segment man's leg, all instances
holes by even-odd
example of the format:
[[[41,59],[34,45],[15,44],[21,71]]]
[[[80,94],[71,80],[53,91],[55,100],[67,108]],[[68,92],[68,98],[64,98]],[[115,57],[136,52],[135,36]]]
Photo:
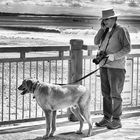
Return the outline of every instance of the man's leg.
[[[111,119],[113,119],[112,123],[107,127],[110,129],[116,129],[121,127],[120,116],[121,118],[122,110],[122,100],[121,93],[123,89],[125,77],[125,70],[123,69],[116,69],[110,68],[109,70],[108,68],[109,82],[111,88],[110,91],[112,98],[112,114],[113,118]]]
[[[108,76],[107,68],[101,68],[100,71],[101,85],[101,89],[103,97],[103,113],[104,117],[99,123],[95,123],[95,125],[100,127],[107,126],[107,125],[110,121],[112,116],[112,106],[111,108],[112,104],[112,100],[110,96],[110,87],[109,83]]]

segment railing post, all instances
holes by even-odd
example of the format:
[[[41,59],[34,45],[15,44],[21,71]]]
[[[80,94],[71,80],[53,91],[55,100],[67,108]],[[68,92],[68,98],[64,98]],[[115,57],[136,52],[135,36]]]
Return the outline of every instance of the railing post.
[[[73,82],[81,78],[82,76],[82,69],[83,53],[82,48],[83,44],[83,40],[79,40],[74,39],[70,40],[71,50],[70,52],[71,58],[70,64],[69,83]],[[83,82],[81,81],[78,83],[80,84]]]
[[[20,57],[21,59],[25,59],[25,52],[21,51],[20,53]]]
[[[69,83],[70,83],[74,82],[82,77],[82,71],[83,57],[83,53],[82,48],[83,44],[83,40],[71,39],[73,40],[70,40],[71,49],[70,52],[71,59],[69,65],[70,65],[69,68]],[[77,119],[72,112],[68,109],[68,117],[69,121],[77,121]],[[83,82],[81,81],[77,83],[75,84],[80,84]]]

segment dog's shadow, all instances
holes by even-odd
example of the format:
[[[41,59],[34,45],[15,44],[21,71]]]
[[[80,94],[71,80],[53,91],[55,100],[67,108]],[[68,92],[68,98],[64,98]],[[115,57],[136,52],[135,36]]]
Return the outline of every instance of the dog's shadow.
[[[67,132],[65,133],[61,133],[52,137],[46,138],[41,137],[37,137],[33,139],[25,139],[28,140],[81,140],[84,136],[85,138],[84,134],[79,134],[81,135],[74,133],[76,132]]]
[[[41,137],[37,137],[33,139],[25,139],[28,140],[81,140],[85,138],[87,139],[87,136],[86,135],[88,130],[84,130],[83,133],[84,134],[76,134],[74,131],[70,132],[61,133],[52,137],[46,138]],[[90,138],[94,137],[96,135],[103,133],[110,131],[109,130],[105,128],[94,128],[92,129],[92,133],[90,137]]]
[[[85,138],[87,139],[86,135],[88,131],[86,128],[84,131],[83,129],[83,134],[76,134],[74,131],[61,133],[54,135],[54,137],[47,138],[45,139],[42,137],[38,137],[31,139],[23,139],[26,140],[81,140]],[[16,133],[24,132],[28,132],[36,130],[43,129],[45,128],[45,124],[41,124],[41,125],[28,126],[24,126],[15,128],[9,128],[1,130],[0,129],[0,134],[14,134],[14,132],[16,136]],[[93,139],[95,135],[101,134],[110,131],[106,128],[93,127],[92,129],[92,133],[90,137],[93,137]]]

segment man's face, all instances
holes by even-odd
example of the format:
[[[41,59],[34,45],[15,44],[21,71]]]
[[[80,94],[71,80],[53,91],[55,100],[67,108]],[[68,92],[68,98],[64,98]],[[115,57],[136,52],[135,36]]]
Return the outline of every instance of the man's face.
[[[115,22],[115,18],[108,18],[103,20],[106,27],[111,28],[112,28]]]

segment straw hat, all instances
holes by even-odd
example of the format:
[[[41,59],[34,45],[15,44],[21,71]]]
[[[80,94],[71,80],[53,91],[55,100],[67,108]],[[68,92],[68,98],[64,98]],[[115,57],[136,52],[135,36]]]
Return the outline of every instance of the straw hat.
[[[103,10],[102,13],[102,17],[99,19],[101,20],[110,18],[115,17],[119,16],[118,15],[117,13],[116,15],[113,9],[109,9],[107,10]]]

